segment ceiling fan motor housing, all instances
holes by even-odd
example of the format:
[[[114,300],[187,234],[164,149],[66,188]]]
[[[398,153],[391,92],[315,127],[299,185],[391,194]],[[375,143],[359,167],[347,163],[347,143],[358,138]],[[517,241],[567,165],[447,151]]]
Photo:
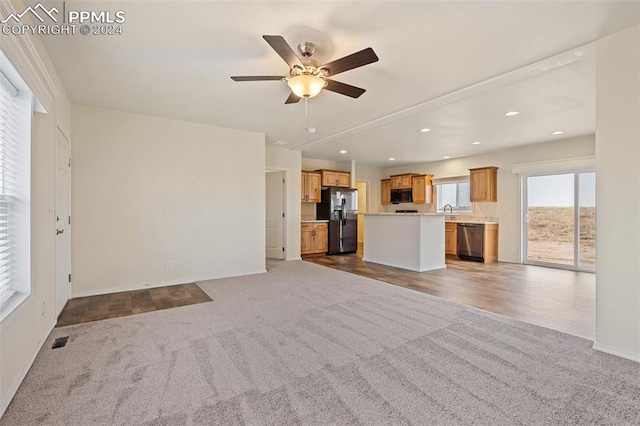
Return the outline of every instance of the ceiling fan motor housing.
[[[315,53],[317,47],[314,43],[308,42],[303,42],[299,44],[298,44],[297,48],[299,53],[305,58],[307,58],[311,56]]]

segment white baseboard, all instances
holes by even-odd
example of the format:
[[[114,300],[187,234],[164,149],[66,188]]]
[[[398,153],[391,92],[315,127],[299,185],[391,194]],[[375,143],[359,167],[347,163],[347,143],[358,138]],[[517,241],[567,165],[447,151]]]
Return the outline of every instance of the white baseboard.
[[[47,328],[45,334],[41,338],[35,350],[31,355],[27,363],[18,377],[14,382],[2,401],[0,405],[0,418],[2,417],[29,371],[42,347],[56,324],[57,320],[55,318]]]
[[[636,354],[630,354],[615,348],[605,345],[600,344],[595,341],[592,347],[595,350],[627,359],[640,363],[640,355]]]
[[[193,279],[185,279],[177,281],[155,283],[153,284],[147,284],[128,286],[100,289],[87,291],[73,292],[71,299],[76,298],[101,295],[123,292],[140,290],[154,288],[184,284],[189,283],[195,283],[217,279],[231,278],[239,276],[253,275],[258,274],[265,273],[267,269],[263,269],[234,275]]]
[[[74,292],[71,297],[72,299],[76,298],[109,294],[122,292],[139,290],[146,289],[169,286],[175,285],[184,284],[188,282],[195,282],[195,280],[186,280],[188,281],[172,282],[167,282],[151,284],[135,285],[133,286],[117,287],[86,291]]]

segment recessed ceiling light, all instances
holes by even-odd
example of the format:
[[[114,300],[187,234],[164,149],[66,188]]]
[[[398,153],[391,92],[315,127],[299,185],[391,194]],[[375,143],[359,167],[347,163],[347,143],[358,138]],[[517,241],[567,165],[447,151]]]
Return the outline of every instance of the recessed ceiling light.
[[[272,144],[275,145],[283,145],[287,144],[287,142],[279,140],[277,141],[276,141]]]
[[[508,111],[510,112],[506,112],[504,115],[509,117],[512,116],[518,115],[520,113],[517,111]]]
[[[556,130],[558,131],[554,131],[550,134],[555,135],[559,135],[564,134],[564,131],[560,130]]]
[[[419,130],[421,131],[420,132],[424,133],[429,132],[432,130],[429,128],[423,128]]]
[[[348,152],[345,150],[340,150],[340,152],[339,150],[340,154],[345,154]]]
[[[479,141],[475,141],[471,143],[473,144],[471,145],[478,145],[482,143]]]
[[[449,159],[452,157],[448,156],[443,156],[443,159]]]
[[[391,161],[395,161],[395,158],[393,157],[391,157],[387,160]]]

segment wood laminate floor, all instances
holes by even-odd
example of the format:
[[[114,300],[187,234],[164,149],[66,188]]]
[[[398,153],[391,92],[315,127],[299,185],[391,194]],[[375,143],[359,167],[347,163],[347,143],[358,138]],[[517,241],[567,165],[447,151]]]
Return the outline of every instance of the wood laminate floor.
[[[136,314],[213,301],[200,287],[193,283],[179,285],[101,295],[71,299],[64,308],[59,317],[56,327],[60,327],[70,325]]]
[[[361,253],[347,255],[312,257],[304,260],[401,286],[463,304],[472,306],[520,320],[591,339],[595,339],[595,274],[543,267],[499,262],[488,264],[460,260],[454,256],[447,256],[445,269],[420,273],[363,261]]]

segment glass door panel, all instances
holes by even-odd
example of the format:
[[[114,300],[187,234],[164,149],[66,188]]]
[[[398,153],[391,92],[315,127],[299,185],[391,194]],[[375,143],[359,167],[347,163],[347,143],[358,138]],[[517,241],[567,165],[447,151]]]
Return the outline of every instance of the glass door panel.
[[[595,185],[596,179],[595,172],[578,173],[578,188],[579,224],[579,268],[590,269],[595,268],[596,264],[596,237],[595,233],[596,225],[596,206],[595,202],[596,194]]]
[[[575,173],[538,176],[530,176],[526,178],[526,188],[527,194],[525,215],[526,231],[526,263],[547,263],[571,266],[575,266]]]

